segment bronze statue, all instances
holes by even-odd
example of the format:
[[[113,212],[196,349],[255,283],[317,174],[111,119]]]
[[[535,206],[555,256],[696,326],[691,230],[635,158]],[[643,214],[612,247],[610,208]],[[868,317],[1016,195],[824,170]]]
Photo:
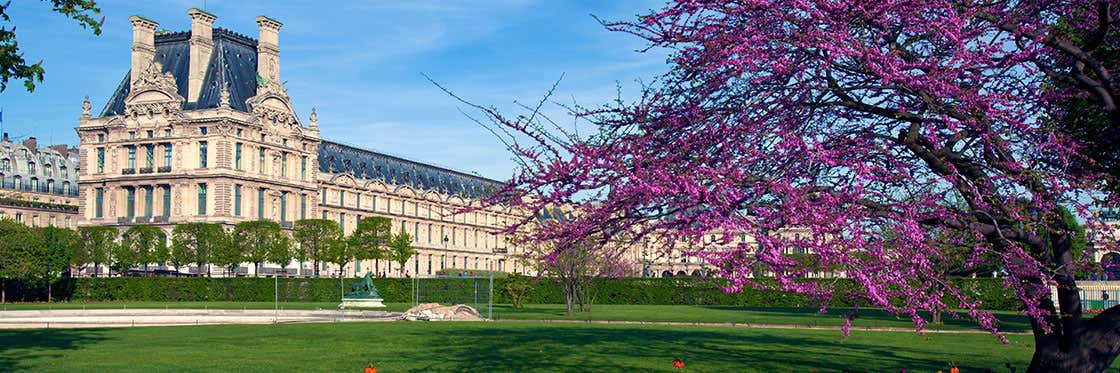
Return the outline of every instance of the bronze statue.
[[[344,298],[349,299],[378,299],[382,298],[379,292],[372,282],[372,272],[367,272],[364,278],[350,285],[350,291],[344,295]]]

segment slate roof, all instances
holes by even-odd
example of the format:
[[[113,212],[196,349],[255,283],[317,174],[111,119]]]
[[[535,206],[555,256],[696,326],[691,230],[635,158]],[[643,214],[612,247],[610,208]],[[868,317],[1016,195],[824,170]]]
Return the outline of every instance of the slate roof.
[[[389,184],[406,185],[419,190],[434,190],[444,194],[459,195],[468,198],[480,198],[489,196],[498,190],[502,183],[491,179],[381,153],[327,140],[323,140],[319,148],[319,168],[321,172],[336,173],[352,173],[356,178],[381,180]]]
[[[215,108],[219,107],[220,95],[223,84],[229,83],[231,107],[235,110],[246,111],[245,101],[255,95],[257,82],[256,62],[257,54],[256,47],[257,41],[246,36],[221,28],[214,28],[212,33],[214,46],[198,101],[185,103],[183,109],[188,110]],[[170,72],[175,78],[179,95],[188,98],[188,74],[190,54],[190,31],[159,34],[155,36],[156,60],[162,64],[164,72]],[[130,93],[130,72],[126,72],[122,80],[102,111],[101,116],[121,115],[124,111],[124,101]]]

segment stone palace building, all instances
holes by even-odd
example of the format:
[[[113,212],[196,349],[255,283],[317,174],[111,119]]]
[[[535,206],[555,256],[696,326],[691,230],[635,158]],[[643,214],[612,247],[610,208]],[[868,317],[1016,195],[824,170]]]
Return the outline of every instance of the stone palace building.
[[[193,222],[218,223],[229,229],[239,222],[271,219],[289,231],[296,220],[314,218],[335,220],[348,235],[362,217],[379,216],[392,219],[394,233],[403,230],[411,234],[417,254],[404,266],[409,276],[432,276],[444,268],[535,273],[520,260],[522,252],[496,231],[524,215],[506,206],[455,214],[498,189],[502,182],[321,138],[314,108],[303,120],[294,110],[280,76],[280,22],[264,16],[257,17],[258,35],[256,39],[214,26],[215,16],[203,10],[190,8],[191,30],[179,32],[158,31],[155,20],[132,16],[131,67],[97,115],[86,96],[77,129],[81,150],[63,145],[40,147],[33,136],[17,144],[5,134],[0,143],[0,218],[9,218],[31,226],[113,226],[123,230],[136,225],[155,225],[169,232],[177,224]],[[709,270],[703,261],[680,252],[662,253],[654,242],[643,242],[628,252],[625,258],[634,264],[633,276],[663,277],[700,274]],[[365,261],[342,269],[347,276],[371,271],[397,277],[396,263]],[[311,263],[288,263],[289,274],[312,272]],[[320,273],[338,274],[338,267],[323,263]],[[277,273],[280,266],[269,263],[262,272]],[[238,274],[252,274],[253,266],[244,264]]]
[[[102,225],[125,227],[142,224],[160,226],[169,231],[176,223],[209,222],[231,227],[240,221],[272,220],[289,230],[296,219],[317,218],[336,220],[346,234],[352,231],[362,217],[381,216],[392,219],[394,233],[403,229],[414,237],[417,254],[404,268],[412,275],[429,276],[444,268],[508,271],[521,270],[511,256],[516,254],[501,235],[489,234],[515,218],[510,208],[494,208],[463,214],[451,214],[495,190],[501,182],[466,173],[401,158],[322,138],[314,108],[303,120],[294,110],[281,78],[279,33],[283,23],[264,16],[255,18],[260,32],[256,39],[214,26],[215,16],[200,9],[190,9],[191,31],[159,32],[155,20],[132,16],[131,67],[98,115],[93,114],[87,97],[77,131],[80,141],[80,161],[69,167],[79,179],[77,226]],[[346,266],[345,273],[372,271],[396,275],[389,263],[369,261]],[[338,270],[324,266],[328,273]]]
[[[46,226],[54,226],[72,228],[76,227],[78,216],[78,190],[79,156],[78,149],[63,145],[54,145],[47,147],[39,147],[36,138],[32,137],[25,140],[21,143],[12,142],[5,132],[0,142],[0,219],[6,218],[35,227]]]

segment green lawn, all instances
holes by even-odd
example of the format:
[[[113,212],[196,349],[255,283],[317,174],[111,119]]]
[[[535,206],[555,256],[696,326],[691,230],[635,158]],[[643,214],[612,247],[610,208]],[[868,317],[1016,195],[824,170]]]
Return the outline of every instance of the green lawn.
[[[824,326],[837,326],[842,324],[842,315],[848,313],[849,309],[830,309],[828,313],[820,314],[816,308],[775,308],[719,306],[625,305],[595,305],[592,313],[579,313],[566,317],[564,304],[531,304],[515,310],[510,305],[494,305],[493,318],[501,320],[589,320],[734,323]],[[98,302],[94,303],[26,303],[3,305],[0,309],[12,310],[33,309],[109,309],[134,308],[249,309],[273,309],[274,304],[270,302]],[[876,309],[862,309],[853,325],[860,326],[910,328],[914,325],[908,318],[900,318]],[[1000,329],[1028,331],[1030,327],[1026,317],[1010,312],[1000,312],[996,314],[1003,323]],[[283,302],[279,305],[285,309],[337,309],[337,302]],[[960,330],[976,327],[975,323],[967,319],[955,320],[946,315],[944,326],[929,325],[928,329]],[[387,307],[379,310],[402,312],[412,305],[405,303],[386,303]],[[486,310],[479,310],[485,315]]]
[[[839,326],[850,309],[830,308],[826,314],[822,314],[815,308],[747,307],[725,306],[700,306],[684,305],[678,306],[652,305],[594,305],[591,313],[578,313],[566,317],[565,306],[558,304],[527,304],[521,309],[514,309],[508,305],[494,305],[494,315],[496,319],[540,320],[593,320],[737,323],[793,325],[826,326]],[[910,318],[893,316],[879,309],[861,309],[853,325],[860,326],[913,328]],[[1000,311],[995,314],[1002,322],[1000,329],[1030,331],[1030,325],[1026,317],[1013,312]],[[955,330],[977,328],[976,322],[966,319],[956,319],[943,315],[944,326],[929,325],[927,329],[938,329]]]
[[[452,371],[456,372],[577,371],[675,371],[670,362],[675,357],[682,358],[693,372],[884,371],[930,372],[949,368],[949,361],[959,362],[964,372],[1000,368],[1008,361],[1024,370],[1033,350],[1030,336],[1010,336],[1012,344],[1004,345],[988,334],[931,334],[923,336],[907,332],[876,332],[854,331],[848,340],[835,331],[758,329],[717,327],[581,324],[413,322],[381,322],[377,323],[349,323],[151,327],[103,329],[0,330],[0,370],[69,371],[357,371],[370,361],[378,361],[379,372],[405,372]]]

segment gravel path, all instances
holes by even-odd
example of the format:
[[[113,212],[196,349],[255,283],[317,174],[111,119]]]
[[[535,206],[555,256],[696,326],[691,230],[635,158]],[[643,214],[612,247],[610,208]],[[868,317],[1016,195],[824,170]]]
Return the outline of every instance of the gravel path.
[[[284,310],[277,312],[273,310],[210,310],[188,309],[115,309],[71,310],[36,310],[0,311],[0,329],[31,328],[77,328],[100,327],[162,326],[179,325],[246,324],[296,323],[301,322],[361,322],[398,320],[402,316],[400,312],[337,310]]]

